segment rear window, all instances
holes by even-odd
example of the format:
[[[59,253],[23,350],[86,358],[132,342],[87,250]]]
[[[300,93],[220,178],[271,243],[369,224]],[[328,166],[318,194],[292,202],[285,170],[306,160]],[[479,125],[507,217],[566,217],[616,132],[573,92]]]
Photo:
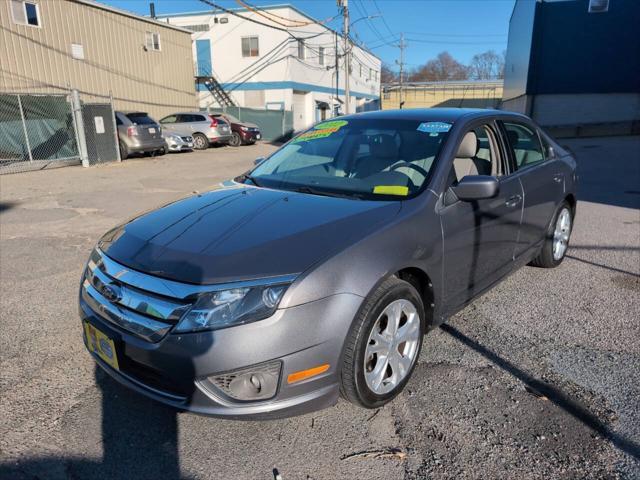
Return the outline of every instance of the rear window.
[[[156,124],[156,122],[150,117],[145,113],[131,113],[126,115],[126,116],[129,120],[135,124],[141,125],[150,124]]]

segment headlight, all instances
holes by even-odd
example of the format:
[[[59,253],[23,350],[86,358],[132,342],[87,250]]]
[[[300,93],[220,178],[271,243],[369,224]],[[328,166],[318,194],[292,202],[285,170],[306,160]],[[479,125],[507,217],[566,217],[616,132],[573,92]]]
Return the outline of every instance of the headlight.
[[[249,128],[245,126],[242,126],[240,127],[242,131],[248,131],[249,129]]]
[[[174,141],[179,142],[181,141],[181,137],[177,135],[171,135],[170,139],[171,138]]]
[[[267,318],[275,312],[281,299],[290,283],[286,283],[251,287],[236,288],[203,294],[199,296],[196,302],[180,321],[176,328],[176,332],[190,332],[219,329],[243,324]]]

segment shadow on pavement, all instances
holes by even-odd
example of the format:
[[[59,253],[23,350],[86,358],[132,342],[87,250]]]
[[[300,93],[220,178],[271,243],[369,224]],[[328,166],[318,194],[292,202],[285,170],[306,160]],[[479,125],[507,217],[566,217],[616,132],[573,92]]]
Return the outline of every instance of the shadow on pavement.
[[[112,379],[96,365],[95,370],[96,382],[102,392],[102,434],[103,460],[90,460],[80,457],[32,457],[22,461],[0,465],[0,478],[16,480],[57,479],[162,479],[186,479],[180,473],[178,442],[177,411],[129,390],[122,386]],[[93,437],[92,432],[86,431],[86,441],[91,442]]]
[[[564,392],[550,384],[538,380],[489,349],[468,337],[451,325],[443,324],[440,328],[457,340],[477,352],[497,366],[524,383],[527,388],[537,395],[546,397],[553,403],[577,419],[607,440],[620,450],[636,459],[640,459],[640,444],[618,434],[581,404],[567,396]]]

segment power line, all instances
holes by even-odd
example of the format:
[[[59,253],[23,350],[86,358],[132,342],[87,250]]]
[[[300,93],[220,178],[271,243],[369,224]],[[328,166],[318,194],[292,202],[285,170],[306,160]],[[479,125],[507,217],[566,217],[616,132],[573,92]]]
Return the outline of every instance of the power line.
[[[458,41],[439,41],[419,39],[412,38],[406,40],[413,42],[429,44],[440,45],[477,45],[480,43],[477,41],[464,42]],[[507,41],[493,41],[489,42],[483,41],[482,44],[487,45],[493,44],[498,45],[504,45]]]
[[[394,33],[390,28],[377,2],[377,0],[373,0],[373,2],[387,30],[390,34],[390,35],[395,37],[396,39],[398,36],[398,34],[394,34]]]

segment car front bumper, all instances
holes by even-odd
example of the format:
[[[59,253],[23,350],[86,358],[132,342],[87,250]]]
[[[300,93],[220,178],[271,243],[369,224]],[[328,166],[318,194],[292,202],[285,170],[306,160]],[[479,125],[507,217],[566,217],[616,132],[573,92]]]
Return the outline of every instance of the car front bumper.
[[[242,131],[242,129],[239,133],[244,143],[254,143],[257,141],[261,140],[262,136],[260,131]]]
[[[89,323],[113,340],[118,361],[118,369],[113,368],[94,353],[94,359],[109,375],[130,388],[156,400],[179,409],[201,414],[231,418],[276,418],[302,414],[332,405],[338,400],[340,359],[344,341],[362,300],[358,295],[340,294],[301,305],[279,310],[270,318],[247,324],[215,331],[183,334],[170,332],[158,342],[152,343],[135,336],[110,322],[97,312],[80,296],[80,316],[82,321]],[[279,361],[281,365],[277,391],[272,399],[258,401],[241,401],[232,399],[213,385],[209,378],[275,360]],[[288,375],[328,363],[329,369],[317,376],[294,383],[288,383]]]

